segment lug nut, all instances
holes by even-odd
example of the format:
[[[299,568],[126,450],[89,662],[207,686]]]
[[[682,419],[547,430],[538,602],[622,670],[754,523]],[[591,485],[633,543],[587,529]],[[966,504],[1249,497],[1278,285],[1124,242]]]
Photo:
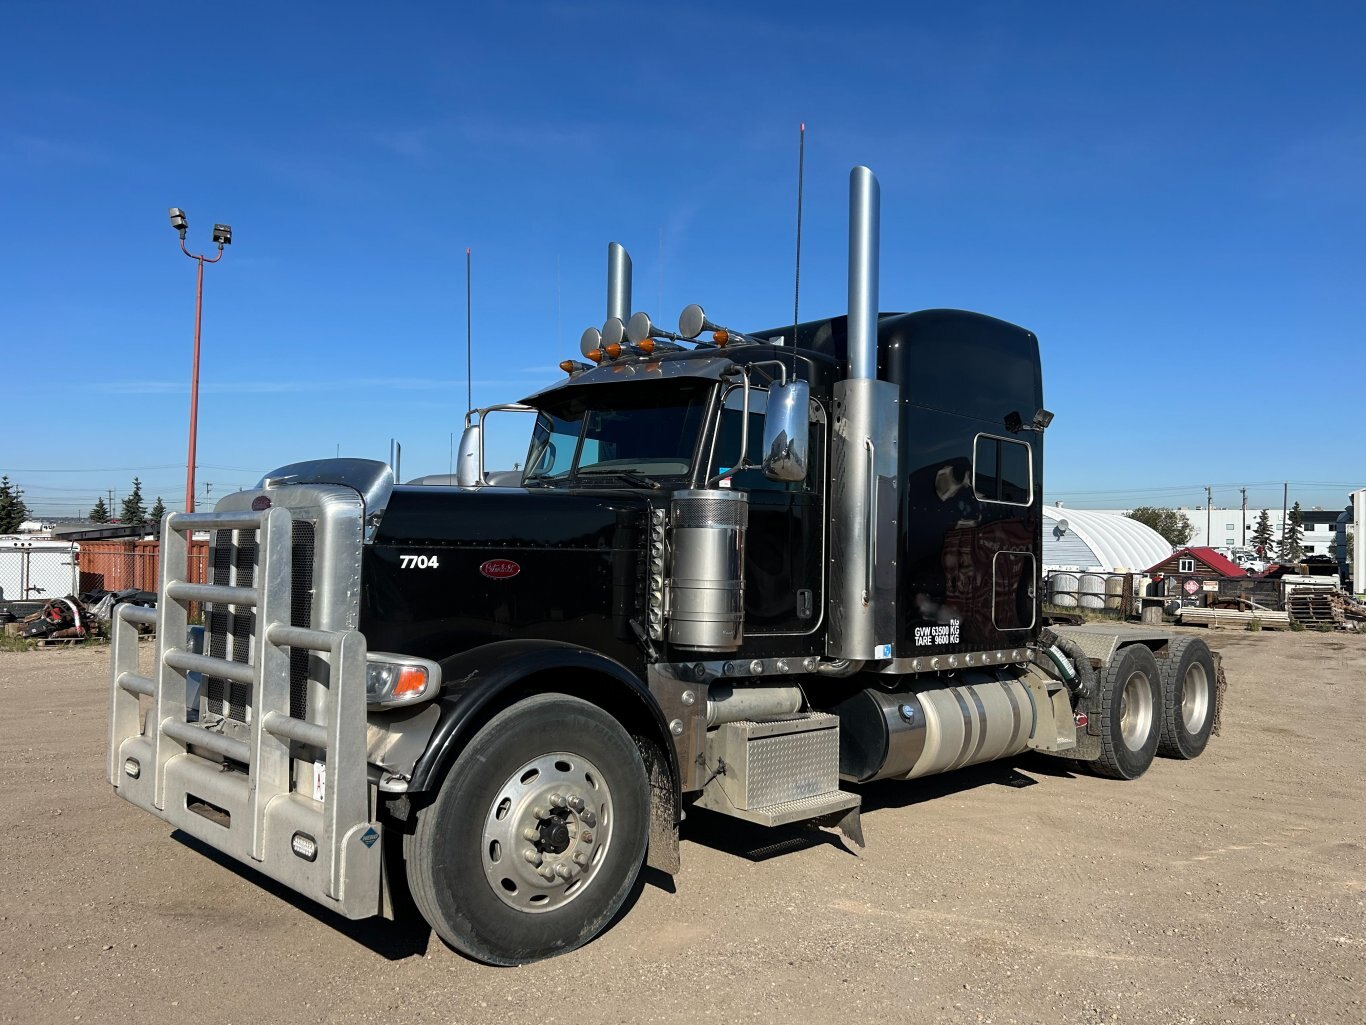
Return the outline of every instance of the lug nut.
[[[560,794],[556,793],[551,795],[550,799],[550,803],[553,807],[561,809],[565,808],[567,803],[565,798]]]
[[[523,856],[526,861],[533,865],[539,865],[542,859],[540,853],[533,848],[526,848],[523,852]]]
[[[582,867],[586,867],[589,860],[587,854],[581,851],[576,853],[573,857],[575,863]]]
[[[555,866],[553,874],[563,880],[567,880],[571,878],[572,872],[568,865],[561,863]]]
[[[585,806],[582,798],[575,796],[568,799],[568,807],[576,813],[579,813],[583,811]]]
[[[582,813],[581,818],[584,824],[589,827],[594,827],[596,824],[596,815],[591,811],[586,810]]]
[[[540,833],[536,828],[528,826],[523,829],[521,835],[527,840],[534,843],[540,839]]]
[[[554,882],[556,875],[555,870],[549,865],[543,865],[539,870],[539,874],[548,881]]]
[[[540,806],[536,806],[532,808],[532,813],[535,818],[539,820],[543,820],[549,817],[549,811],[544,807]]]

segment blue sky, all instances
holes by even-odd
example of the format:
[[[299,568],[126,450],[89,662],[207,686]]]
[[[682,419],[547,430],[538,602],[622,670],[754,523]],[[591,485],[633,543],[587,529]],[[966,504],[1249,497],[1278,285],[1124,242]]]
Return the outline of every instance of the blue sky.
[[[436,4],[297,3],[261,5],[101,4],[0,0],[0,347],[5,413],[0,468],[25,488],[34,510],[73,514],[140,474],[147,495],[182,504],[195,266],[179,253],[165,208],[188,211],[191,246],[208,247],[212,222],[232,223],[235,243],[206,276],[198,477],[219,495],[284,462],[341,453],[386,459],[391,436],[403,442],[403,476],[444,471],[466,407],[464,249],[473,248],[474,402],[512,401],[555,379],[584,327],[603,320],[606,242],[621,240],[635,258],[635,305],[669,326],[689,301],[739,329],[779,324],[791,315],[797,124],[808,123],[802,302],[804,319],[844,309],[848,168],[872,166],[883,182],[882,308],[964,307],[1029,326],[1042,340],[1046,403],[1058,415],[1048,435],[1047,497],[1085,506],[1196,505],[1214,483],[1216,502],[1279,506],[1282,479],[1305,505],[1340,506],[1347,486],[1364,486],[1361,389],[1366,377],[1366,65],[1360,59],[1366,9],[1356,3]]]

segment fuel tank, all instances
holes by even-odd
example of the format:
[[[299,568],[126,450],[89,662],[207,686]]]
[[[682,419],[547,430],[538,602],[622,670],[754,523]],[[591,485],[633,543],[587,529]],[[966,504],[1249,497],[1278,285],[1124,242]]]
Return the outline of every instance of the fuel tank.
[[[1028,689],[1006,670],[978,670],[961,673],[948,687],[940,677],[920,682],[905,681],[896,689],[866,688],[849,696],[829,710],[840,717],[840,772],[845,778],[860,781],[894,778],[915,778],[1016,755],[1026,750],[1035,722],[1035,709]]]
[[[497,640],[537,638],[566,641],[592,648],[637,669],[642,661],[635,621],[644,626],[645,598],[640,561],[651,502],[646,495],[626,491],[487,488],[409,487],[395,487],[373,540],[363,552],[360,627],[371,650],[396,651],[436,660]]]

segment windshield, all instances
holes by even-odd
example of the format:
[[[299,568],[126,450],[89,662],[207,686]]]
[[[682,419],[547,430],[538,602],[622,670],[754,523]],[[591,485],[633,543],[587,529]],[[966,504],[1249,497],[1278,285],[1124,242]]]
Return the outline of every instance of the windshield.
[[[711,387],[710,382],[680,383],[676,381],[662,387],[636,385],[573,389],[556,397],[560,400],[539,414],[528,453],[524,482],[593,478],[685,477],[691,469]]]

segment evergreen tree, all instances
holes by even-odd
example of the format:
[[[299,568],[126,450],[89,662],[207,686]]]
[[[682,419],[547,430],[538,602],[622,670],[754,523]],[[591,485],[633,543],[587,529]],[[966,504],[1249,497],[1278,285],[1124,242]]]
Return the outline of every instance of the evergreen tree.
[[[167,512],[161,496],[158,496],[149,514],[150,525],[159,533],[162,521]]]
[[[1252,535],[1252,542],[1260,557],[1267,558],[1271,557],[1274,541],[1274,535],[1270,524],[1268,511],[1264,508],[1260,513]]]
[[[1147,525],[1165,538],[1176,549],[1188,543],[1193,533],[1193,527],[1186,515],[1182,512],[1168,508],[1146,507],[1137,507],[1125,515]]]
[[[141,527],[147,525],[147,511],[142,497],[140,480],[136,476],[132,482],[132,490],[122,503],[120,519],[123,523]]]
[[[108,507],[105,504],[103,496],[99,496],[95,505],[88,514],[88,518],[94,523],[108,523],[110,519]]]
[[[1278,553],[1279,558],[1290,561],[1298,561],[1304,554],[1302,543],[1302,529],[1303,519],[1299,501],[1292,508],[1280,542]]]
[[[22,499],[23,490],[11,482],[6,474],[0,480],[0,534],[15,534],[28,517],[28,510]]]

